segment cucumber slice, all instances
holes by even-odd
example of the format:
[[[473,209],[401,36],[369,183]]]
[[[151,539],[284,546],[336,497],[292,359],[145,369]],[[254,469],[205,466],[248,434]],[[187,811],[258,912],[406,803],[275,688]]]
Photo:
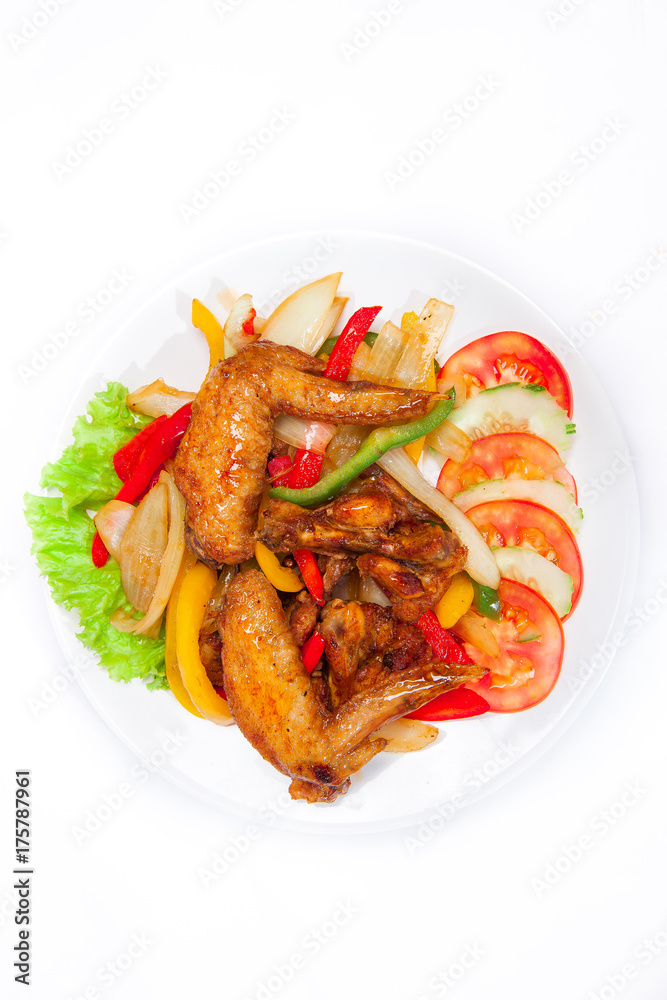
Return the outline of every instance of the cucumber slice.
[[[531,384],[509,383],[484,390],[467,400],[463,405],[453,410],[448,419],[472,438],[478,438],[497,433],[523,431],[539,436],[556,448],[561,456],[569,449],[575,429],[567,414],[543,386]]]
[[[528,548],[506,547],[493,549],[502,577],[513,580],[538,592],[553,608],[561,619],[569,613],[572,601],[573,587],[572,577],[542,555]]]
[[[460,492],[453,499],[454,504],[465,513],[474,506],[491,500],[521,500],[533,502],[551,510],[563,519],[575,533],[579,530],[584,514],[577,505],[568,489],[561,483],[543,480],[497,479],[479,483]]]

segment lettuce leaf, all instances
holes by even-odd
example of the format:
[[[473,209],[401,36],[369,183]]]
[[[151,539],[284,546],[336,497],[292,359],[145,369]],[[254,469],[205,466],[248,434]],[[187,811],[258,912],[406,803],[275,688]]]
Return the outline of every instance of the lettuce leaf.
[[[66,448],[59,462],[49,464],[43,469],[40,484],[43,488],[59,490],[60,496],[25,495],[25,515],[33,535],[33,551],[42,575],[46,575],[55,603],[78,612],[81,628],[78,636],[83,644],[99,655],[100,661],[113,680],[128,681],[136,677],[146,679],[149,688],[166,687],[163,638],[156,640],[117,631],[109,622],[109,616],[119,607],[129,608],[121,587],[119,566],[112,558],[102,569],[94,567],[90,552],[95,529],[88,509],[98,509],[115,496],[122,485],[111,464],[114,453],[151,419],[129,411],[125,403],[127,389],[119,383],[109,383],[107,390],[96,394],[87,407],[87,414],[77,419],[73,430],[74,442]]]
[[[121,383],[108,383],[107,391],[96,394],[88,405],[86,414],[77,418],[73,430],[74,443],[66,448],[58,462],[47,464],[42,471],[40,487],[57,489],[62,495],[63,512],[67,513],[71,507],[86,503],[89,508],[98,508],[115,496],[122,484],[115,472],[112,461],[114,453],[152,419],[132,412],[124,402],[128,391]]]

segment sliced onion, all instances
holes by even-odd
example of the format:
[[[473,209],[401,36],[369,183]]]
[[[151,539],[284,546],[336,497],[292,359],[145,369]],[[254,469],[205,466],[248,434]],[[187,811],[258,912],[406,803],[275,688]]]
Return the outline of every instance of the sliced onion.
[[[338,468],[351,458],[358,450],[368,433],[368,428],[357,425],[344,425],[339,428],[328,446],[326,455],[334,468]]]
[[[455,409],[461,406],[466,402],[467,394],[466,385],[462,378],[450,378],[446,379],[439,379],[437,385],[438,392],[445,394],[449,392],[450,388],[454,388],[455,397],[453,407]]]
[[[162,560],[167,545],[169,492],[165,482],[158,482],[146,495],[134,512],[121,540],[120,555],[121,584],[128,602],[137,610],[147,612],[157,585]]]
[[[332,592],[332,598],[339,599],[347,602],[359,600],[359,572],[355,569],[350,572],[343,575],[336,584]]]
[[[404,351],[396,367],[394,375],[396,384],[419,389],[427,388],[433,369],[433,362],[454,311],[454,307],[437,299],[430,299],[421,314],[418,323],[409,333]]]
[[[140,620],[135,617],[133,613],[129,613],[120,608],[110,616],[110,622],[117,631],[128,633],[133,632],[135,627],[140,624]]]
[[[235,301],[224,325],[225,357],[231,357],[243,348],[256,341],[259,335],[254,326],[256,312],[252,304],[252,297],[248,294],[244,294]],[[246,328],[252,323],[252,333],[247,333]]]
[[[426,444],[434,449],[447,458],[459,463],[463,462],[466,458],[472,443],[472,439],[468,435],[449,420],[445,420],[433,431],[426,436]]]
[[[469,643],[479,650],[488,654],[495,658],[499,655],[499,644],[491,628],[485,619],[470,609],[451,627],[451,631],[464,641]]]
[[[387,752],[411,752],[423,749],[435,740],[439,733],[438,728],[415,719],[401,718],[388,723],[381,727],[371,736],[372,741],[378,738],[388,739],[388,745],[383,749]]]
[[[362,341],[359,345],[353,357],[348,376],[348,381],[360,381],[366,378],[366,372],[370,359],[371,353],[371,349],[369,345]]]
[[[318,421],[307,421],[300,418],[282,414],[275,421],[273,427],[273,434],[280,440],[292,446],[322,454],[326,451],[327,447],[337,430],[336,425]]]
[[[407,343],[408,334],[390,321],[382,328],[371,350],[366,367],[365,378],[378,384],[389,385],[393,384],[398,365]]]
[[[326,317],[320,333],[322,337],[322,344],[331,335],[341,315],[343,310],[349,301],[348,297],[335,296],[331,307]]]
[[[322,278],[298,289],[280,303],[268,318],[262,332],[262,338],[281,344],[289,345],[312,355],[316,354],[324,341],[323,330],[325,322],[333,303],[341,276],[341,271]]]
[[[402,448],[393,448],[377,460],[377,464],[396,480],[414,496],[436,513],[449,527],[467,549],[466,569],[471,577],[482,585],[497,588],[500,581],[500,575],[495,558],[477,529],[459,509],[436,489],[427,482]]]
[[[116,562],[120,562],[120,548],[123,535],[135,511],[133,504],[113,499],[106,504],[94,517],[95,526],[106,548]]]
[[[391,605],[391,601],[371,576],[361,576],[358,591],[359,596],[358,600],[365,602],[377,604],[381,606],[386,607]]]
[[[185,550],[184,524],[185,514],[185,501],[175,484],[173,477],[164,470],[160,475],[157,486],[164,485],[168,491],[168,517],[169,525],[167,542],[159,569],[159,574],[154,592],[145,616],[134,629],[135,634],[148,634],[153,627],[159,624],[175,583]]]
[[[168,385],[160,378],[152,383],[137,390],[126,397],[126,405],[135,412],[154,417],[162,415],[170,416],[184,405],[194,399],[196,394],[192,392],[179,390]]]

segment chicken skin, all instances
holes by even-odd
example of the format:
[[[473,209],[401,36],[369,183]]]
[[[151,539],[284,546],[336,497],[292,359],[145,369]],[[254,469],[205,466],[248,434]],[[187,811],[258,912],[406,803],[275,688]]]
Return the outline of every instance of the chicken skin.
[[[264,511],[264,525],[258,538],[273,551],[293,551],[306,547],[319,554],[358,553],[356,564],[362,576],[371,576],[392,602],[394,615],[401,621],[411,623],[436,604],[444,594],[453,575],[464,568],[466,552],[454,534],[440,524],[426,523],[417,517],[419,512],[405,505],[401,496],[392,494],[389,477],[384,477],[382,483],[369,482],[360,492],[339,497],[315,509],[306,509],[284,501],[272,500]]]
[[[386,740],[370,738],[378,727],[427,703],[437,695],[484,673],[478,668],[432,663],[411,665],[400,671],[383,670],[372,683],[330,711],[319,693],[321,689],[306,671],[282,606],[273,586],[260,572],[250,570],[235,577],[228,588],[220,628],[224,649],[224,686],[230,709],[240,730],[267,761],[292,779],[291,797],[317,801],[330,801],[349,787],[349,777],[385,747]]]
[[[214,367],[194,400],[192,420],[175,456],[174,480],[187,502],[186,519],[188,544],[199,557],[213,566],[240,563],[252,555],[261,499],[266,480],[266,466],[271,447],[273,420],[280,414],[351,424],[377,424],[404,420],[425,414],[431,393],[379,386],[369,382],[341,382],[321,377],[325,363],[290,347],[259,341]]]

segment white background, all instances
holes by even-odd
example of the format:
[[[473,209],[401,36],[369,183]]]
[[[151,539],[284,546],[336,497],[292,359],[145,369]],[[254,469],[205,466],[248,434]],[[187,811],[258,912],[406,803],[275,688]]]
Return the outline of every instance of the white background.
[[[667,995],[665,662],[664,401],[666,268],[646,271],[646,261],[666,246],[664,48],[667,13],[660,0],[568,0],[540,2],[402,0],[380,31],[371,18],[386,2],[246,0],[211,2],[44,0],[49,19],[37,3],[5,0],[0,17],[2,130],[0,221],[1,315],[5,392],[1,612],[5,640],[0,805],[0,974],[3,996],[26,995],[13,981],[12,788],[15,768],[34,772],[33,996],[53,1000],[78,997],[386,998],[483,997],[657,1000]],[[573,337],[606,386],[625,431],[640,492],[643,537],[635,602],[646,622],[633,626],[590,705],[550,751],[503,789],[460,811],[421,847],[411,848],[404,831],[335,837],[264,829],[234,865],[206,889],[199,870],[247,834],[247,826],[156,776],[133,784],[133,793],[95,835],[78,845],[72,829],[129,779],[137,759],[100,720],[75,683],[37,714],[28,706],[64,668],[20,511],[23,491],[35,488],[69,401],[113,327],[165,280],[214,253],[284,232],[363,228],[422,239],[470,257],[519,287]],[[182,207],[272,116],[282,108],[294,119],[198,216],[185,221]],[[98,318],[84,323],[76,309],[124,267],[132,280]],[[438,126],[447,137],[410,177],[397,183],[389,175]],[[96,149],[66,173],[56,164],[105,117],[114,125]],[[80,332],[37,372],[36,355],[78,315]],[[156,88],[128,114],[118,104],[151,70]],[[493,90],[458,127],[455,106],[473,95],[482,78]],[[536,218],[522,223],[528,201],[540,195]],[[324,925],[331,936],[320,947],[311,934]],[[560,189],[554,179],[566,169],[572,181]]]

